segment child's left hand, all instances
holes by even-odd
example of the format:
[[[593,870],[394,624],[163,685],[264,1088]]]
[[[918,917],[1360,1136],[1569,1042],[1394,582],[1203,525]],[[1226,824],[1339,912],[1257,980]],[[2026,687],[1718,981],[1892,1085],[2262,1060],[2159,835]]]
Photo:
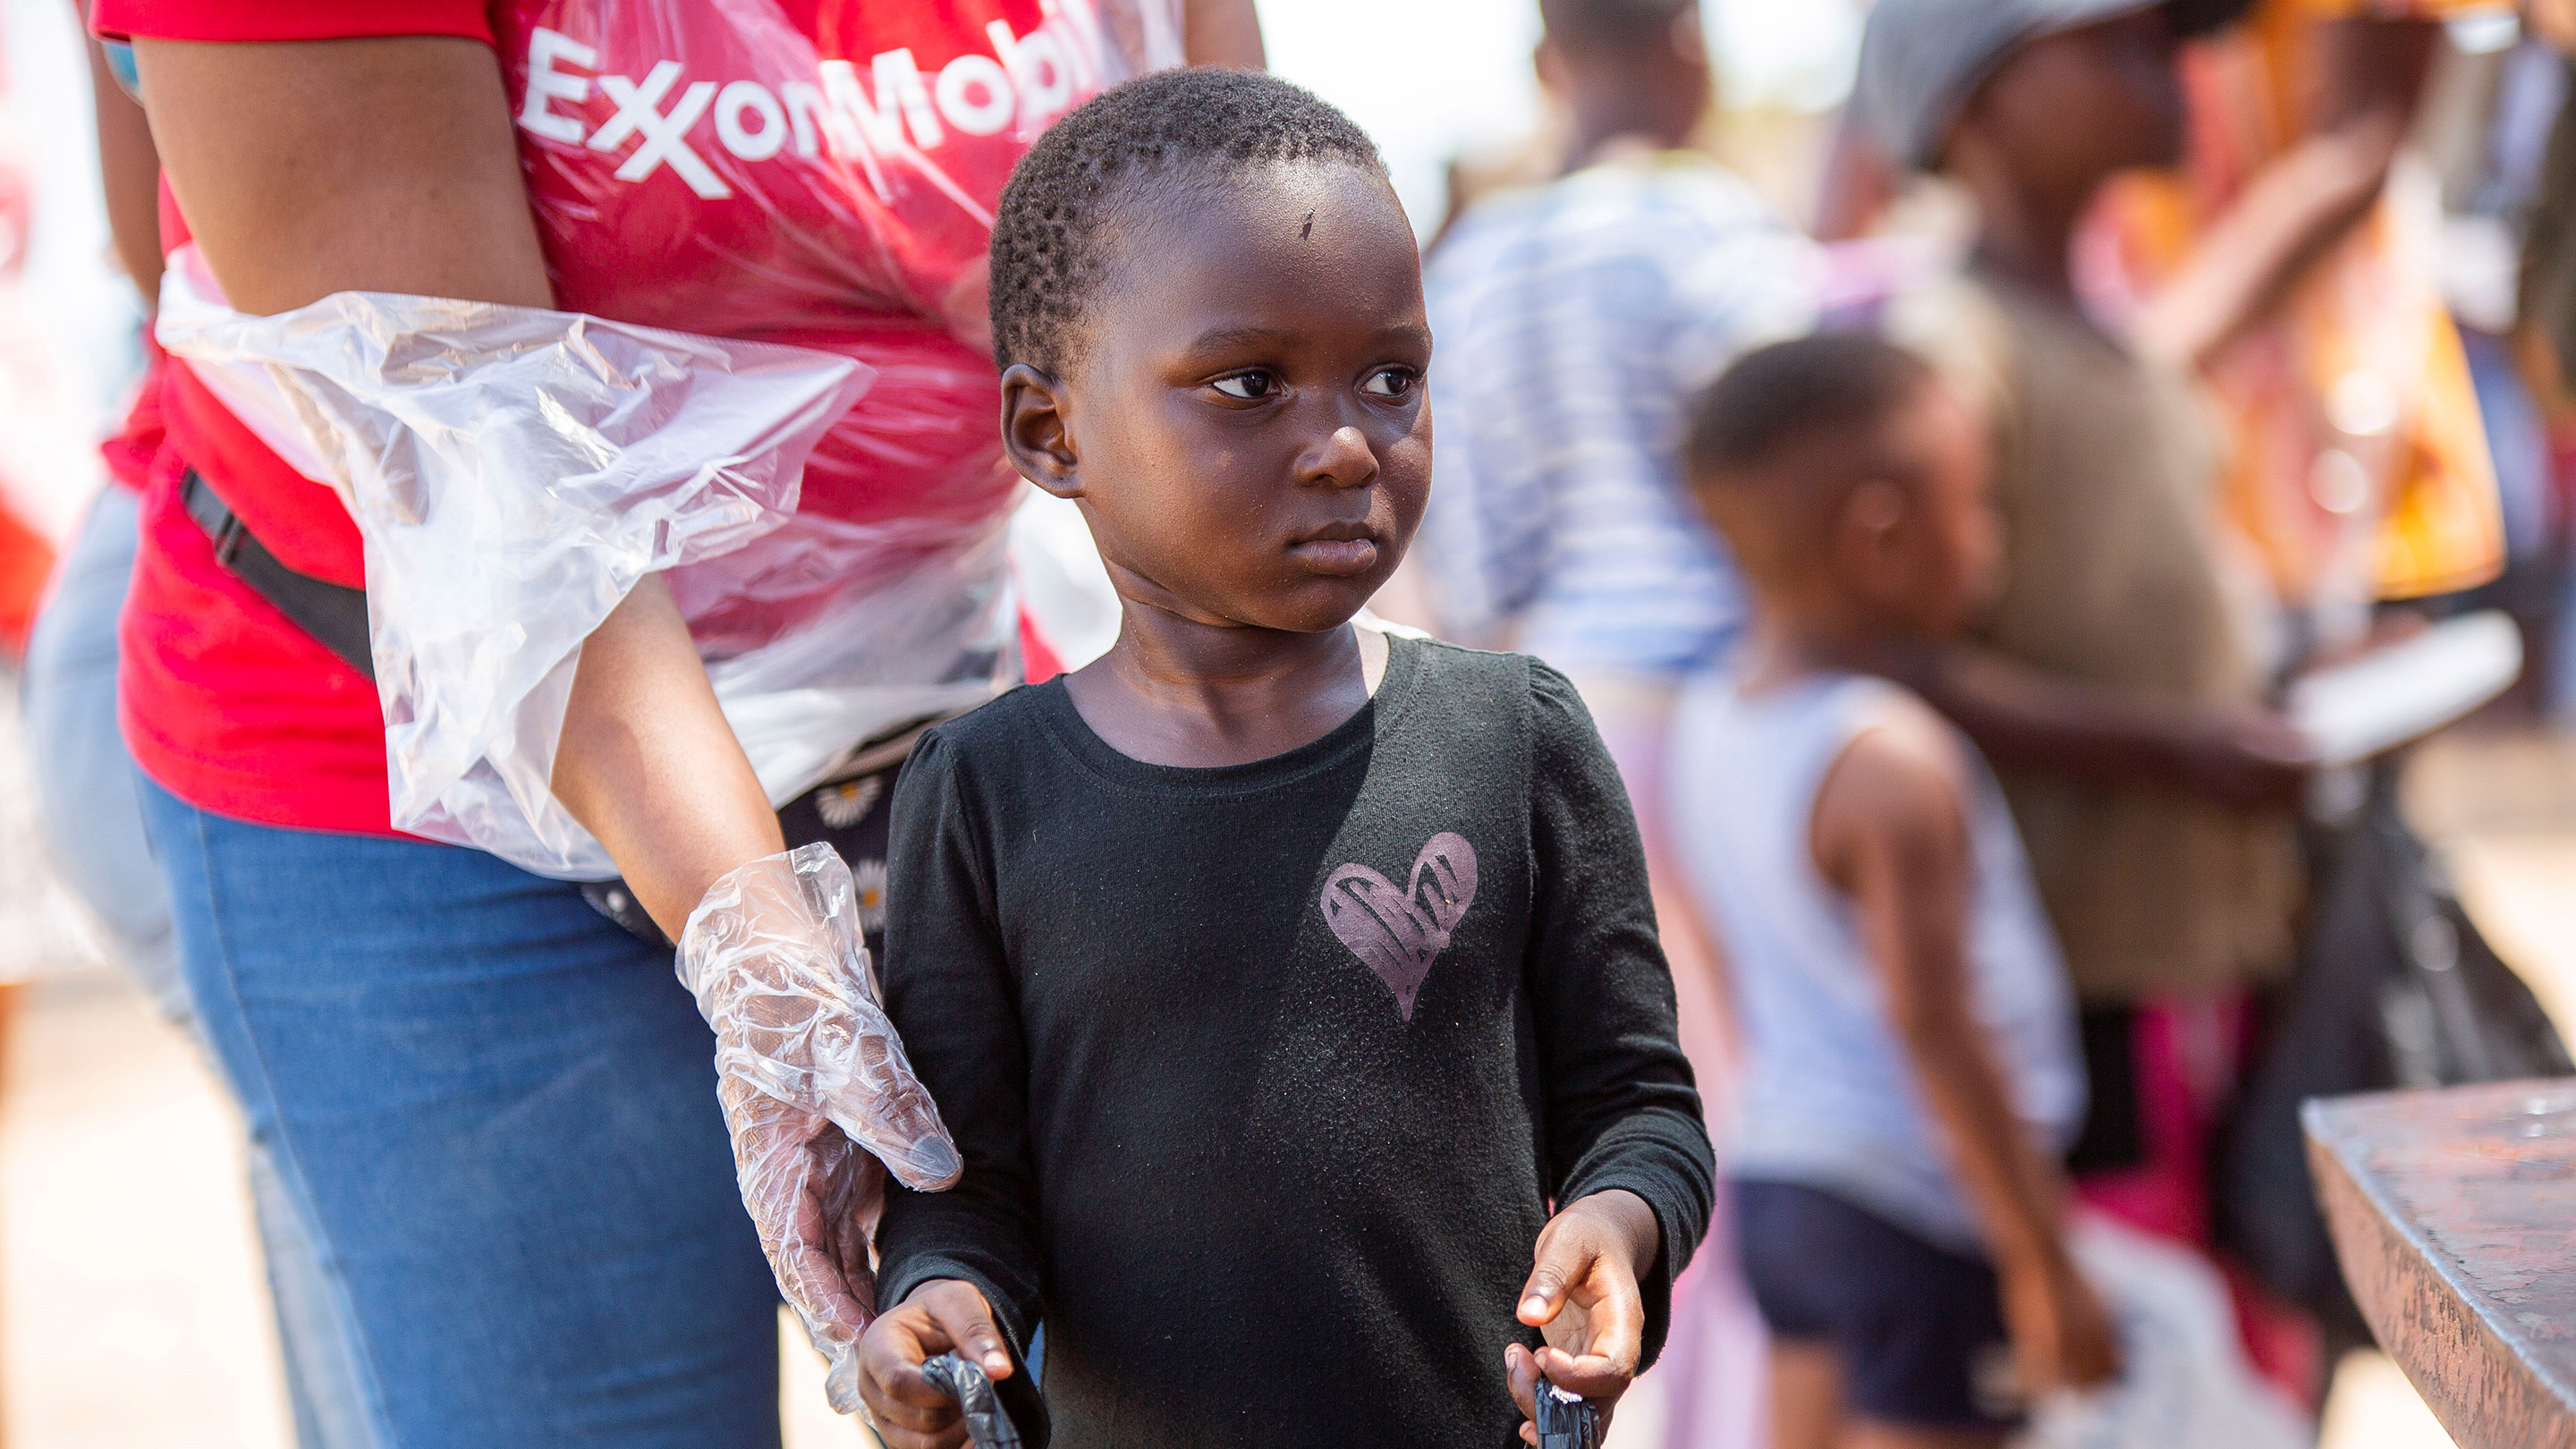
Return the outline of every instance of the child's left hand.
[[[1539,1235],[1534,1252],[1535,1266],[1520,1296],[1519,1321],[1542,1329],[1547,1344],[1535,1353],[1520,1343],[1506,1347],[1509,1387],[1524,1416],[1521,1439],[1536,1445],[1534,1397],[1540,1376],[1592,1402],[1606,1430],[1610,1414],[1635,1375],[1644,1331],[1644,1306],[1637,1275],[1655,1259],[1661,1235],[1651,1208],[1633,1192],[1613,1189],[1579,1199],[1560,1210]]]

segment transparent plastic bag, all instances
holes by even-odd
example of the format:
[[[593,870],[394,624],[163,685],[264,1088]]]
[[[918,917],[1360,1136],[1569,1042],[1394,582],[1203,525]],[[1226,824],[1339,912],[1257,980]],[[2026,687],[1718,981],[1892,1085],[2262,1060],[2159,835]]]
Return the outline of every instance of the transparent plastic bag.
[[[204,297],[202,272],[182,253],[166,279],[159,335],[247,426],[298,469],[333,486],[364,538],[372,652],[387,723],[393,823],[422,835],[480,847],[549,876],[607,878],[616,867],[551,795],[555,746],[582,642],[644,575],[726,556],[790,523],[807,454],[868,387],[869,370],[849,359],[792,348],[664,332],[543,310],[374,294],[339,294],[284,315],[248,318]]]
[[[2109,1307],[2121,1347],[2121,1375],[2111,1387],[2088,1393],[2058,1395],[2038,1407],[2015,1449],[2297,1449],[2314,1444],[2315,1427],[2277,1390],[2257,1377],[2244,1354],[2225,1283],[2207,1262],[2186,1249],[2154,1239],[2099,1214],[2085,1214],[2076,1223],[2071,1246],[2079,1266]]]
[[[826,1388],[835,1409],[846,1414],[858,1407],[856,1345],[875,1309],[868,1247],[889,1171],[910,1188],[928,1191],[951,1186],[963,1167],[930,1096],[914,1076],[880,997],[862,937],[851,873],[830,845],[815,844],[745,864],[718,880],[687,921],[675,969],[716,1034],[719,1092],[735,1147],[739,1188],[785,1294],[830,1365]]]
[[[990,215],[1013,164],[1044,126],[1107,84],[1182,60],[1179,0],[962,0],[941,7],[840,5],[805,11],[770,0],[550,0],[495,9],[496,44],[509,75],[521,161],[561,312],[351,293],[267,319],[232,313],[193,246],[174,254],[159,323],[163,343],[287,463],[339,492],[363,535],[375,661],[387,724],[394,825],[570,880],[616,875],[606,852],[551,799],[552,758],[581,640],[646,572],[664,572],[739,737],[773,804],[809,789],[866,740],[921,718],[968,707],[1017,679],[1015,616],[1002,535],[1022,485],[1001,455],[984,298]]]

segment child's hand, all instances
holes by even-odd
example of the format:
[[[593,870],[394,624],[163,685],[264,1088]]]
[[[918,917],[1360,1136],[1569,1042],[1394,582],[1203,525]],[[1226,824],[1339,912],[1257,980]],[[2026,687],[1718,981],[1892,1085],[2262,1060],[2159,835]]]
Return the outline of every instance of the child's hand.
[[[1013,1373],[1012,1358],[983,1295],[974,1286],[958,1280],[932,1280],[919,1285],[901,1305],[877,1318],[859,1342],[860,1393],[885,1449],[957,1449],[969,1440],[960,1406],[925,1378],[920,1368],[928,1358],[951,1351],[978,1364],[988,1378],[998,1382]]]
[[[2064,1252],[2047,1253],[2020,1264],[2007,1263],[2001,1270],[2002,1307],[2022,1388],[2032,1396],[2064,1389],[2087,1389],[2109,1382],[2119,1371],[2118,1351],[2109,1315],[2099,1296]]]
[[[1615,1189],[1582,1198],[1560,1210],[1539,1235],[1534,1252],[1535,1266],[1523,1290],[1517,1317],[1526,1324],[1543,1329],[1546,1345],[1535,1353],[1517,1342],[1506,1349],[1507,1374],[1512,1395],[1524,1415],[1523,1441],[1536,1445],[1535,1394],[1540,1376],[1592,1402],[1604,1425],[1636,1372],[1645,1324],[1638,1274],[1655,1259],[1661,1232],[1650,1207],[1634,1193]]]

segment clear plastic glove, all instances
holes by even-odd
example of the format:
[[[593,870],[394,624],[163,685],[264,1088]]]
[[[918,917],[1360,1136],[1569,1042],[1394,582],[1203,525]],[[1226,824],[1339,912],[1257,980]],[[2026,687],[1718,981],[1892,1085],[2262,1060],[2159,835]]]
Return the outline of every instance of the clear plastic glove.
[[[562,879],[610,879],[617,865],[551,793],[557,741],[584,642],[647,574],[674,573],[692,600],[708,592],[702,572],[772,566],[812,541],[814,526],[796,521],[810,458],[877,380],[877,370],[855,359],[810,349],[638,327],[571,313],[425,297],[342,292],[287,313],[255,317],[231,310],[199,252],[173,253],[155,326],[162,344],[250,430],[301,474],[334,488],[362,538],[372,660],[386,725],[390,817],[401,830],[493,852],[528,870]],[[946,574],[877,549],[868,568],[848,549],[810,564],[885,590],[918,571],[955,593]],[[877,681],[842,659],[787,683],[804,686]],[[914,628],[902,640],[934,665],[953,656]],[[765,640],[734,641],[737,655]]]
[[[751,862],[718,879],[689,919],[680,944],[676,971],[716,1034],[719,1092],[735,1151],[740,1191],[785,1296],[830,1364],[826,1388],[835,1411],[849,1413],[859,1406],[856,1346],[875,1308],[868,1245],[889,1170],[908,1187],[928,1191],[954,1185],[963,1166],[928,1093],[915,1077],[879,995],[859,926],[852,876],[830,845],[816,844]]]

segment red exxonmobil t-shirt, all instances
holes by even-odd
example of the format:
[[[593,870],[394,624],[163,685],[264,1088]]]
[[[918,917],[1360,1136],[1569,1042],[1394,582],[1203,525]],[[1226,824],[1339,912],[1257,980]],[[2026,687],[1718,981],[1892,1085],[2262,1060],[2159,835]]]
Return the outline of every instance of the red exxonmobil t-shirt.
[[[858,357],[877,371],[876,385],[814,451],[798,509],[928,553],[1005,512],[1017,488],[996,437],[997,386],[985,341],[983,260],[992,209],[1013,164],[1044,126],[1116,77],[1111,54],[1175,50],[1168,0],[1147,0],[1136,15],[1106,16],[1088,0],[311,0],[96,0],[92,24],[103,36],[257,42],[406,34],[461,37],[493,45],[502,64],[521,158],[559,309],[674,330],[796,344]],[[381,707],[371,684],[221,569],[178,501],[180,477],[193,466],[290,567],[340,584],[363,585],[360,539],[335,496],[272,453],[176,358],[162,387],[168,439],[151,466],[137,569],[123,628],[123,728],[141,766],[162,785],[202,808],[264,824],[391,834]],[[830,595],[833,580],[771,582],[737,607],[691,611],[702,647],[718,656],[760,646]],[[190,234],[164,189],[164,242],[176,251]]]
[[[140,337],[145,355],[144,368],[118,432],[101,443],[100,451],[110,485],[126,488],[139,494],[144,491],[165,438],[161,401],[167,357],[148,330]]]

